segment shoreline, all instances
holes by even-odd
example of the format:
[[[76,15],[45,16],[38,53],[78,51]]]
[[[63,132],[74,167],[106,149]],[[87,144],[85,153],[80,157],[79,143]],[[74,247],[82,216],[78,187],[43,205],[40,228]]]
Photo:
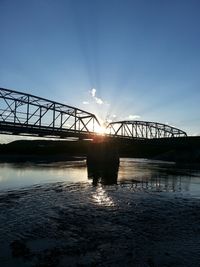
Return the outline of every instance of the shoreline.
[[[23,154],[17,153],[15,154],[0,154],[0,163],[33,163],[37,164],[42,163],[47,163],[70,161],[83,161],[87,159],[87,155],[78,154],[76,155],[69,155],[68,153],[46,154],[40,155],[42,154]],[[136,160],[146,160],[153,164],[159,163],[170,164],[174,164],[175,167],[182,168],[195,169],[199,170],[200,168],[200,163],[198,162],[177,161],[168,159],[169,158],[159,158],[161,157],[151,158],[131,157],[127,155],[125,155],[120,157],[120,159],[131,158],[129,159]]]
[[[135,140],[123,140],[123,142],[115,140],[117,142],[111,142],[108,147],[108,152],[106,149],[106,157],[109,153],[109,151],[116,151],[119,157],[138,158],[147,158],[153,160],[171,161],[183,164],[193,164],[200,165],[200,137],[189,137],[187,138],[165,138],[157,139]],[[86,157],[91,152],[98,155],[103,148],[108,146],[104,143],[100,143],[95,145],[88,141],[80,141],[42,140],[20,140],[5,144],[0,144],[0,162],[5,161],[18,160],[15,158],[20,158],[25,162],[24,158],[28,156],[28,159],[34,158],[35,160],[49,158],[56,161],[58,160],[72,159],[77,156]]]
[[[66,153],[54,154],[42,154],[44,155],[38,154],[22,154],[18,153],[14,154],[0,154],[0,163],[14,163],[31,162],[35,163],[44,162],[50,163],[53,162],[64,161],[68,161],[85,160],[86,158],[86,156],[80,155],[70,155]]]

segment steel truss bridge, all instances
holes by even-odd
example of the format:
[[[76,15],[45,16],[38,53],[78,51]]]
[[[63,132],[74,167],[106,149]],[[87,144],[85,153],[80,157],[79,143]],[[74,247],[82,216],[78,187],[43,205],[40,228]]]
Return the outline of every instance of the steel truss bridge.
[[[187,136],[186,132],[183,131],[177,128],[164,124],[155,122],[139,121],[117,121],[119,122],[114,122],[110,123],[107,127],[109,131],[109,134],[116,137],[129,138],[145,139],[160,138],[181,137],[185,137]]]
[[[7,89],[0,88],[0,133],[24,135],[55,137],[60,137],[64,138],[73,136],[82,138],[91,137],[95,133],[95,129],[100,125],[95,115],[80,109],[70,106],[45,99],[40,97]]]
[[[99,122],[95,115],[86,111],[64,104],[48,100],[47,99],[24,93],[4,88],[0,88],[0,134],[26,135],[44,137],[58,137],[60,138],[75,137],[86,139],[92,139],[99,136],[126,138],[133,139],[133,138],[140,139],[138,138],[146,139],[150,138],[177,137],[187,136],[185,132],[179,129],[164,124],[152,122],[136,121],[123,121],[110,123],[107,127],[107,133],[103,135],[98,133],[98,129],[101,127]]]

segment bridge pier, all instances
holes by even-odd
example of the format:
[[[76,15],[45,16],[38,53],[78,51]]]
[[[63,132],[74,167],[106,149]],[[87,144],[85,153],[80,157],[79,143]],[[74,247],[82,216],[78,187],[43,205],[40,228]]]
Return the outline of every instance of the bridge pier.
[[[103,142],[92,142],[88,149],[87,154],[87,164],[92,165],[90,164],[101,165],[111,165],[109,164],[115,165],[119,165],[119,156],[118,149],[115,143],[111,142],[101,141]]]
[[[87,154],[87,163],[88,177],[89,179],[93,179],[93,185],[95,185],[96,186],[99,182],[105,185],[108,185],[117,184],[118,171],[119,165],[119,155],[117,147],[113,142],[109,142],[103,141],[104,142],[93,143],[89,146]]]

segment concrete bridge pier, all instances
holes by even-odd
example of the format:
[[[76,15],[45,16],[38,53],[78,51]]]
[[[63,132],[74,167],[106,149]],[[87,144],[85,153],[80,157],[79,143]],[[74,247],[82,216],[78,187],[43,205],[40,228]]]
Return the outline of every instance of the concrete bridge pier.
[[[118,149],[115,143],[103,141],[104,142],[95,142],[90,145],[87,152],[87,164],[109,165],[119,165],[119,156]]]
[[[87,163],[88,177],[89,179],[93,179],[93,185],[97,185],[99,182],[105,185],[108,185],[117,184],[118,171],[119,165],[119,155],[118,150],[116,144],[112,143],[104,142],[101,142],[97,143],[91,143],[91,145],[88,150],[87,157]]]

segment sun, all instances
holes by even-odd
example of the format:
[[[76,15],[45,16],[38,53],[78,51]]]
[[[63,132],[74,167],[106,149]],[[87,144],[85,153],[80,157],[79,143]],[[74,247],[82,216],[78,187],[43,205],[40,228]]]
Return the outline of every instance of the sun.
[[[95,132],[97,132],[97,133],[102,135],[106,134],[107,130],[106,127],[99,125],[98,124],[95,128]]]

